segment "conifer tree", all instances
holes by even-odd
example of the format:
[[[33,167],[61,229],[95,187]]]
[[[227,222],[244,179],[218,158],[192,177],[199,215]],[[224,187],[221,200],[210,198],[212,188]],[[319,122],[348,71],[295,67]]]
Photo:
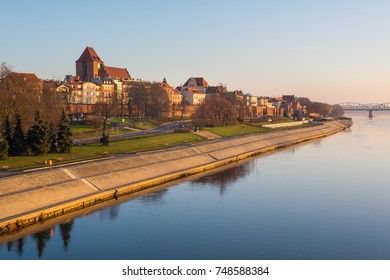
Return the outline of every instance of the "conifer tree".
[[[3,135],[4,139],[7,141],[8,145],[9,146],[10,146],[12,139],[12,129],[11,124],[9,119],[9,115],[7,114],[6,116],[4,128]]]
[[[41,116],[39,111],[37,111],[35,115],[34,122],[33,126],[29,130],[27,139],[28,145],[31,149],[32,153],[36,155],[41,155],[46,154],[49,152],[50,148],[50,128],[47,122],[48,121],[43,120]]]
[[[73,134],[71,130],[70,122],[66,113],[64,109],[63,109],[61,113],[61,118],[58,124],[57,133],[57,138],[58,148],[61,153],[70,152],[72,148],[73,144],[73,142],[72,138]]]
[[[8,147],[9,149],[8,143],[1,134],[0,137],[0,160],[4,160],[8,158]]]
[[[12,155],[16,156],[25,154],[27,151],[27,147],[26,138],[22,128],[21,117],[19,114],[16,114],[16,121],[14,131],[13,131],[10,145],[9,150],[9,154]]]
[[[50,128],[50,153],[54,153],[57,152],[58,148],[57,135],[56,131],[51,127]]]

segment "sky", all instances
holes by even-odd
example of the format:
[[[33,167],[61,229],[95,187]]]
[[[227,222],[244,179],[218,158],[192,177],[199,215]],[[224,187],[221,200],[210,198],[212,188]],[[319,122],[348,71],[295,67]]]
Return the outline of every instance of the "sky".
[[[390,102],[390,1],[368,0],[252,0],[192,0],[84,1],[6,1],[0,0],[1,7],[0,26],[0,61],[12,66],[14,71],[34,73],[41,78],[63,80],[66,74],[75,74],[75,63],[87,45],[93,47],[107,66],[126,67],[133,78],[159,82],[165,77],[172,86],[184,84],[189,77],[204,77],[210,85],[224,84],[231,90],[239,90],[259,96],[278,96],[290,94],[332,104],[345,102],[372,103]]]

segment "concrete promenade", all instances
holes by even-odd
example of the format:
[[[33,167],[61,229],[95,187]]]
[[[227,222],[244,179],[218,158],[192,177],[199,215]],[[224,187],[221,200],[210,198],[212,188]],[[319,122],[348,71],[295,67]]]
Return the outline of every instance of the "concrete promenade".
[[[74,211],[120,196],[135,192],[149,187],[208,170],[268,151],[333,134],[346,128],[351,125],[341,121],[334,121],[317,126],[230,138],[218,139],[204,143],[158,151],[140,153],[101,161],[55,168],[51,170],[27,173],[17,176],[0,179],[0,235],[5,233]]]

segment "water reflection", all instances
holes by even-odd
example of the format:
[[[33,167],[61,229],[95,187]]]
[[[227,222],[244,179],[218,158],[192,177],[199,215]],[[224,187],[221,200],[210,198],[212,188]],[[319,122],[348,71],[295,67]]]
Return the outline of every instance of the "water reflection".
[[[151,193],[147,193],[142,195],[137,199],[145,204],[155,204],[158,202],[162,202],[162,197],[168,193],[168,189],[166,188],[161,188],[163,189],[158,189]]]
[[[36,240],[36,245],[39,259],[40,258],[44,255],[43,254],[44,250],[46,246],[46,244],[54,234],[54,228],[50,228],[48,229],[32,235],[32,238]]]
[[[387,186],[389,154],[388,143],[390,136],[390,114],[383,116],[378,114],[370,121],[367,116],[354,118],[354,127],[336,135],[306,144],[292,147],[216,171],[208,173],[203,177],[177,183],[174,187],[163,186],[133,195],[120,198],[96,209],[89,209],[78,215],[74,221],[64,223],[65,219],[46,223],[35,229],[23,231],[11,237],[5,237],[0,243],[0,259],[206,259],[390,259],[390,245],[388,241],[390,210],[389,206],[390,190]],[[54,227],[54,223],[62,223]]]
[[[24,245],[24,238],[21,238],[21,239],[7,243],[7,251],[10,252],[15,251],[14,246],[16,246],[16,251],[18,256],[22,256],[23,255]]]
[[[118,218],[119,210],[119,204],[115,204],[107,208],[101,209],[99,212],[99,216],[102,221],[107,219],[112,221],[117,219]]]
[[[190,181],[191,185],[206,185],[215,187],[219,188],[220,194],[221,196],[226,192],[228,187],[232,184],[238,180],[247,176],[252,172],[253,172],[256,167],[255,161],[249,161],[244,164],[240,164],[226,169],[222,172],[219,172],[208,175],[195,180]]]
[[[61,236],[63,241],[63,245],[64,251],[67,251],[71,237],[71,233],[74,221],[72,219],[72,221],[62,224],[59,225],[60,233],[61,231]]]

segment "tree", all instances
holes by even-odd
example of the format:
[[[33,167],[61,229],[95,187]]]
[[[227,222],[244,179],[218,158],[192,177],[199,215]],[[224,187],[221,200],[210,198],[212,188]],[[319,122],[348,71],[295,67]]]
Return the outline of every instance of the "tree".
[[[25,134],[22,128],[22,124],[21,117],[17,112],[16,117],[16,121],[13,133],[12,134],[12,138],[9,150],[10,155],[12,155],[16,156],[25,154],[27,151],[27,144]]]
[[[195,123],[199,126],[221,126],[232,125],[237,123],[237,111],[234,105],[225,98],[220,95],[215,95],[208,98],[207,101],[199,105],[196,110],[194,117],[197,119]]]
[[[1,135],[0,136],[0,160],[4,160],[8,158],[8,150],[9,148],[7,140]]]
[[[12,139],[12,130],[11,123],[9,119],[9,115],[6,115],[4,127],[4,130],[2,134],[4,138],[7,142],[9,146],[10,146]]]
[[[16,118],[16,114],[18,114],[22,120],[23,128],[24,132],[32,125],[35,111],[39,108],[40,104],[43,100],[41,93],[42,82],[37,77],[25,76],[24,74],[12,72],[9,68],[8,70],[2,70],[1,76],[3,77],[0,82],[0,116],[3,120],[7,115],[11,118]]]
[[[141,116],[145,116],[145,112],[147,108],[147,102],[149,94],[149,86],[146,86],[146,84],[142,83],[143,84],[135,85],[129,88],[128,96],[128,104],[129,114],[131,117],[132,113],[132,109],[134,105],[136,111],[135,114],[137,119],[141,117]]]
[[[51,127],[49,128],[50,130],[50,153],[53,153],[57,152],[58,148],[57,135],[56,131]]]
[[[73,133],[72,133],[69,119],[64,109],[63,109],[61,113],[61,117],[59,123],[58,122],[57,135],[57,140],[58,148],[61,153],[70,152],[72,148],[73,144],[73,140],[72,139]]]
[[[51,127],[55,128],[59,121],[61,115],[57,113],[62,111],[66,102],[66,96],[62,93],[56,93],[52,92],[49,88],[43,86],[39,107],[33,109],[40,111],[43,119],[47,121]]]
[[[106,98],[105,101],[96,104],[95,108],[94,106],[95,114],[97,115],[103,120],[103,124],[102,137],[100,138],[100,142],[104,145],[108,145],[109,141],[109,135],[105,132],[106,130],[108,117],[109,119],[115,111],[115,103],[114,103],[112,98]]]
[[[149,97],[147,100],[147,106],[145,110],[146,117],[149,117],[153,119],[157,118],[161,118],[164,114],[169,113],[170,109],[170,106],[169,97],[167,93],[162,86],[161,86],[157,83],[152,83],[150,86]]]
[[[39,111],[36,111],[34,122],[33,126],[29,129],[28,134],[27,140],[28,144],[31,149],[32,153],[36,155],[41,155],[46,154],[49,152],[50,148],[50,128],[47,122],[48,121],[43,120]]]
[[[180,117],[181,121],[183,118],[183,114],[184,116],[187,112],[187,110],[190,104],[183,96],[180,106],[180,113],[181,113]]]

